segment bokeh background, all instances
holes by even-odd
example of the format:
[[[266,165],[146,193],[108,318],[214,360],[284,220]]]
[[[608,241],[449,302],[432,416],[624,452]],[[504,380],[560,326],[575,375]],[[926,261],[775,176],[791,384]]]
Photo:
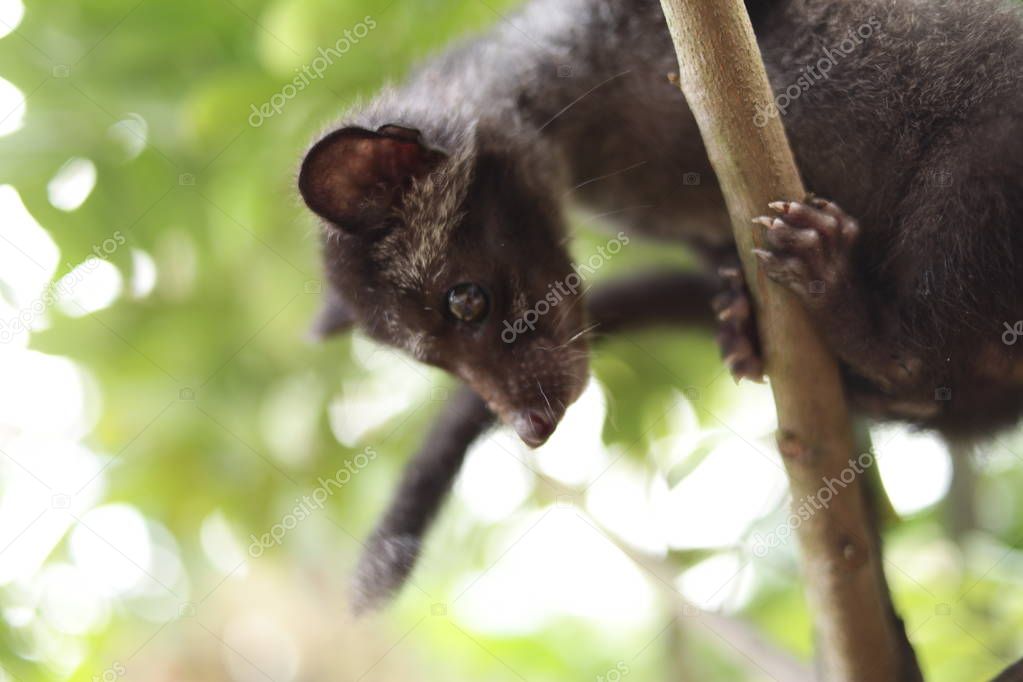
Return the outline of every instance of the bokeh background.
[[[458,36],[505,19],[511,0],[181,0],[0,0],[0,680],[340,680],[344,681],[793,680],[808,666],[813,643],[792,540],[764,552],[763,538],[784,527],[789,501],[772,439],[772,408],[765,387],[733,385],[704,332],[660,330],[613,340],[598,350],[592,384],[549,445],[531,453],[500,429],[474,448],[410,586],[387,612],[357,621],[349,615],[347,586],[358,552],[408,458],[453,386],[447,378],[356,336],[312,346],[303,336],[321,295],[316,226],[294,196],[294,174],[304,146],[343,109]],[[1023,652],[1023,439],[1004,433],[961,461],[931,435],[878,426],[872,432],[883,481],[901,520],[887,531],[889,580],[931,681],[985,680]],[[603,281],[657,262],[686,266],[688,255],[633,243],[597,274]],[[350,49],[298,92],[284,87],[347,30],[358,30]],[[575,252],[585,258],[602,242],[597,222],[577,215]],[[269,118],[253,114],[274,97],[284,104]],[[302,502],[310,494],[326,500],[320,509]],[[345,480],[324,496],[324,479]],[[280,541],[258,544],[275,527]]]

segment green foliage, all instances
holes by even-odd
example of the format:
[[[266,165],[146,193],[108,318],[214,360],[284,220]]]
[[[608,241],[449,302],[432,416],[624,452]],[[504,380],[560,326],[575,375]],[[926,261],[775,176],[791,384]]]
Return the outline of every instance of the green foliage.
[[[468,492],[446,511],[411,587],[387,616],[356,627],[345,618],[345,579],[408,454],[413,451],[452,383],[447,378],[356,338],[310,346],[302,337],[321,295],[317,229],[294,195],[294,172],[306,144],[343,109],[463,33],[489,25],[517,3],[511,0],[460,3],[353,0],[36,0],[14,33],[0,39],[0,76],[24,93],[26,113],[21,129],[0,139],[0,185],[11,185],[60,250],[53,281],[69,273],[111,238],[125,241],[105,257],[125,279],[119,298],[85,317],[53,305],[29,344],[35,352],[72,359],[85,377],[86,433],[42,434],[87,448],[98,468],[67,491],[46,484],[60,476],[12,452],[1,470],[0,528],[24,490],[35,490],[45,519],[68,517],[51,496],[71,493],[74,516],[28,573],[0,582],[0,663],[15,680],[112,679],[123,664],[130,679],[250,679],[255,669],[272,669],[274,679],[606,679],[623,664],[633,679],[764,679],[747,660],[699,624],[678,617],[675,587],[636,568],[619,570],[639,596],[654,595],[619,627],[599,616],[623,585],[608,582],[586,605],[563,603],[511,623],[471,594],[532,534],[520,525],[559,507],[550,472],[571,455],[586,459],[587,484],[576,486],[571,514],[588,518],[586,489],[605,467],[653,496],[696,475],[731,445],[771,459],[764,393],[732,386],[706,333],[657,331],[608,342],[593,363],[609,406],[592,452],[492,450],[480,470],[510,465],[523,483],[518,499],[509,480],[493,484],[493,498],[512,495],[506,510],[490,518]],[[933,680],[979,679],[1018,651],[1023,602],[1003,596],[1018,585],[1020,514],[1018,441],[1007,440],[997,464],[981,473],[980,489],[1004,506],[982,506],[984,531],[960,547],[947,540],[932,506],[919,513],[893,537],[894,587]],[[109,595],[83,579],[80,594],[97,594],[98,614],[80,628],[59,619],[83,612],[70,597],[46,606],[47,572],[64,566],[84,574],[74,538],[91,507],[124,504],[147,521],[150,546],[163,548],[134,588]],[[809,619],[795,572],[791,542],[764,561],[749,552],[753,523],[741,538],[715,546],[661,546],[658,562],[674,576],[722,552],[738,558],[750,577],[747,589],[722,607],[762,627],[768,639],[806,659],[810,654]],[[282,540],[253,558],[245,550],[369,446],[376,457]],[[256,127],[253,112],[283,93],[307,64],[370,16],[376,27]],[[48,196],[52,178],[73,158],[89,159],[96,167],[96,186],[78,209],[61,211]],[[601,280],[657,263],[692,264],[686,252],[637,245],[598,273]],[[532,559],[545,574],[578,554],[571,538]],[[784,520],[784,501],[778,496],[748,515],[763,530]],[[605,237],[580,225],[575,253],[584,256]],[[521,601],[571,588],[569,579],[548,589],[517,583]],[[655,517],[644,510],[654,527],[707,525],[709,519]],[[8,532],[0,563],[37,534]],[[133,297],[130,283],[144,280],[148,258],[156,269],[156,286]],[[13,274],[0,272],[8,305],[21,306]],[[284,640],[299,650],[299,673],[287,674]],[[238,646],[267,656],[245,667]],[[0,414],[0,447],[8,450],[7,415]],[[605,575],[596,558],[580,574]],[[931,616],[944,603],[956,603],[950,615]],[[604,537],[609,562],[623,558]],[[33,449],[43,462],[53,443]]]

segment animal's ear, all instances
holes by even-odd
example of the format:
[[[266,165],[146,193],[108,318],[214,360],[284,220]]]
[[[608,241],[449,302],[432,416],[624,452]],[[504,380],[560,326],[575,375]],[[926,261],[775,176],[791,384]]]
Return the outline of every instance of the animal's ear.
[[[303,161],[299,178],[299,190],[310,209],[335,225],[353,231],[379,223],[399,202],[413,180],[427,174],[446,158],[444,153],[424,145],[419,131],[395,125],[385,125],[374,131],[353,127],[340,129],[329,134],[313,146]]]
[[[321,307],[308,331],[308,338],[312,341],[321,341],[350,329],[356,323],[356,317],[349,305],[335,290],[332,286],[328,286],[324,292]]]

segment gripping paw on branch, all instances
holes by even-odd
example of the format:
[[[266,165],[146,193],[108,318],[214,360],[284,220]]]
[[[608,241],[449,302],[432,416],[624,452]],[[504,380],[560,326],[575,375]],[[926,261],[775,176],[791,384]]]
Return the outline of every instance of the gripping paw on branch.
[[[783,201],[772,202],[769,206],[774,215],[757,217],[754,222],[765,227],[763,247],[754,250],[764,272],[768,277],[790,289],[812,310],[829,306],[848,279],[851,252],[859,233],[858,223],[833,202],[817,198],[810,198],[805,202]]]

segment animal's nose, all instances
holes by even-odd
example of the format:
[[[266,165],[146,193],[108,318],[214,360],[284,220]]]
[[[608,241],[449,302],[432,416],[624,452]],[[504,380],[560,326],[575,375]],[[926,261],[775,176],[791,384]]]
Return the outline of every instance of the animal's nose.
[[[538,410],[528,409],[518,413],[513,417],[512,425],[519,437],[528,445],[535,448],[543,444],[549,438],[556,428],[556,423],[553,418]]]

